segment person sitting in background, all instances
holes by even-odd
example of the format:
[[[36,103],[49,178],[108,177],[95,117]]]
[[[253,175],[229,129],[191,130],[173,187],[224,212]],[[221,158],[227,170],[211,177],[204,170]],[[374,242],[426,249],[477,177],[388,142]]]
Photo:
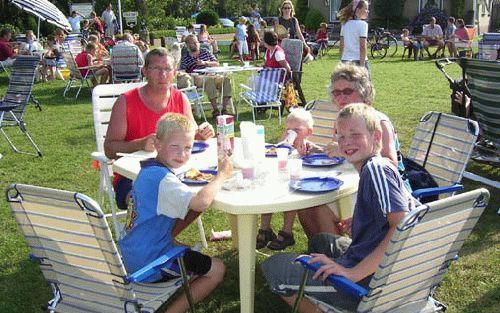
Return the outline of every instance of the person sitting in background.
[[[5,67],[12,67],[14,60],[17,56],[17,52],[12,48],[10,41],[12,36],[12,31],[9,29],[5,28],[0,31],[0,61],[2,62],[2,66]]]
[[[231,102],[232,92],[232,85],[230,77],[219,75],[195,75],[193,77],[195,85],[200,88],[204,86],[205,91],[213,108],[213,112],[212,114],[214,118],[221,114],[227,114],[227,105]],[[196,36],[194,35],[188,35],[185,42],[186,42],[188,52],[182,56],[180,69],[185,71],[190,74],[194,72],[194,70],[207,68],[208,67],[215,67],[220,65],[214,55],[207,49],[200,49],[200,45]],[[217,90],[223,90],[223,98],[222,109],[219,111],[217,104]]]
[[[444,35],[444,39],[446,44],[448,48],[449,54],[451,57],[455,56],[456,52],[454,48],[454,44],[453,44],[455,36],[456,27],[455,22],[455,18],[450,16],[447,21],[447,27],[445,28]]]
[[[137,40],[135,43],[136,46],[138,47],[142,54],[143,59],[144,59],[149,51],[149,47],[148,46],[145,42],[141,40]]]
[[[455,31],[453,39],[447,43],[448,45],[448,49],[452,51],[454,57],[458,57],[457,48],[457,46],[464,47],[469,47],[469,42],[473,39],[469,37],[469,32],[468,32],[463,19],[457,19],[457,27]],[[451,56],[451,51],[450,54]]]
[[[436,58],[440,51],[444,56],[444,48],[445,44],[443,40],[443,32],[441,27],[438,23],[437,25],[435,17],[431,17],[430,24],[423,28],[422,37],[423,35],[424,39],[423,45],[425,50],[430,58]],[[438,47],[434,54],[430,55],[429,48],[432,46],[436,46]]]
[[[31,54],[34,52],[39,52],[43,50],[43,48],[41,44],[36,40],[36,36],[34,34],[33,30],[26,30],[26,42],[21,44],[20,49],[22,53]]]
[[[256,62],[259,58],[259,48],[261,40],[258,33],[255,28],[254,24],[250,24],[249,26],[248,24],[247,35],[248,33],[247,42],[251,59]]]
[[[113,48],[113,50],[114,54],[118,55],[122,55],[124,54],[119,54],[119,51],[128,50],[136,50],[137,52],[137,62],[141,67],[144,63],[144,61],[142,53],[137,45],[134,44],[135,40],[132,34],[128,33],[124,33],[122,36],[122,40],[118,41],[118,42]]]
[[[75,61],[77,65],[80,69],[80,72],[83,77],[86,77],[89,71],[92,71],[91,75],[93,75],[91,79],[94,87],[98,84],[97,79],[100,76],[100,84],[104,84],[107,83],[110,75],[109,71],[106,66],[101,63],[95,59],[97,48],[93,43],[88,43],[83,51],[75,57]]]
[[[89,20],[84,20],[82,23],[81,33],[82,37],[84,40],[88,40],[88,38],[90,35],[90,24]]]
[[[225,180],[232,174],[233,165],[227,156],[218,163],[218,171],[213,180],[197,192],[181,182],[179,178],[174,174],[174,170],[187,163],[190,157],[194,141],[194,126],[188,117],[178,113],[166,113],[157,123],[154,145],[158,153],[156,158],[142,161],[140,171],[133,185],[132,195],[133,199],[133,207],[128,213],[127,223],[125,227],[126,234],[118,242],[125,267],[129,273],[135,272],[177,246],[173,229],[186,218],[190,211],[201,213],[208,208]],[[220,259],[210,257],[194,250],[188,250],[183,257],[187,272],[195,276],[190,278],[189,286],[194,303],[201,301],[222,282],[226,268]],[[189,308],[189,301],[184,293],[170,303],[166,312],[186,312]],[[164,282],[174,277],[163,270],[149,278],[147,282]]]
[[[187,26],[183,33],[180,41],[183,42],[185,42],[186,39],[190,34],[194,34],[195,36],[195,28],[193,24],[191,24]]]
[[[328,37],[327,24],[323,22],[320,24],[320,28],[317,30],[316,35],[316,42],[319,46],[320,49],[326,49],[328,44]]]
[[[200,29],[200,31],[198,35],[198,39],[200,43],[206,43],[211,45],[214,54],[218,54],[219,53],[219,49],[217,43],[217,41],[211,36],[210,35],[207,30],[207,26],[205,24],[201,24]]]
[[[238,58],[239,58],[239,43],[235,34],[233,37],[232,43],[231,41],[229,55],[231,59]]]
[[[304,24],[300,24],[300,30],[303,36],[305,41],[307,42],[311,41],[311,37],[309,33],[308,33]]]
[[[96,54],[96,58],[99,60],[101,60],[110,56],[109,52],[108,51],[105,47],[100,41],[100,38],[98,34],[94,33],[95,34],[90,35],[88,41],[89,43],[93,43],[97,48]]]
[[[285,52],[284,52],[283,48],[278,45],[278,35],[273,31],[266,31],[264,35],[264,43],[266,47],[264,62],[264,67],[269,68],[282,68],[286,69],[287,73],[291,73],[291,68],[286,58]]]
[[[47,40],[48,48],[44,55],[42,62],[43,65],[42,70],[42,80],[45,81],[52,80],[56,77],[54,75],[56,71],[57,59],[61,57],[61,51],[56,48],[56,41],[54,35],[48,35]]]
[[[415,61],[424,59],[423,58],[423,50],[424,52],[423,46],[420,40],[411,38],[409,34],[409,30],[405,28],[402,31],[401,38],[403,42],[404,46],[407,46],[410,52],[408,53],[410,58],[411,53],[413,53]]]

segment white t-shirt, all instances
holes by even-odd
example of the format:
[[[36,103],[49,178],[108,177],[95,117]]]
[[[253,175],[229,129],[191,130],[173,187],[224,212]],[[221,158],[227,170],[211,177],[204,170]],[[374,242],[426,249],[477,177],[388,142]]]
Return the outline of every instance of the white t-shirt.
[[[341,56],[341,60],[346,61],[360,61],[360,38],[367,38],[368,34],[368,25],[365,21],[361,20],[349,20],[341,27],[341,31],[340,35],[344,40],[344,44],[343,55]]]
[[[270,55],[269,57],[272,58],[274,53],[275,60],[279,62],[285,60],[286,60],[285,54],[284,51],[277,49],[275,49]],[[265,59],[267,62],[267,52],[265,55]]]

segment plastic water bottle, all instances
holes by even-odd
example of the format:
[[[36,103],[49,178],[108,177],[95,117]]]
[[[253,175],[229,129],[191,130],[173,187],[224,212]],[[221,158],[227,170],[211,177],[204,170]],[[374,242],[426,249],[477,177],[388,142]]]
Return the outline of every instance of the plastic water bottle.
[[[254,156],[256,155],[254,148],[256,143],[256,133],[255,124],[251,122],[244,121],[240,123],[240,132],[242,141],[243,153],[243,158],[246,160],[254,160]]]

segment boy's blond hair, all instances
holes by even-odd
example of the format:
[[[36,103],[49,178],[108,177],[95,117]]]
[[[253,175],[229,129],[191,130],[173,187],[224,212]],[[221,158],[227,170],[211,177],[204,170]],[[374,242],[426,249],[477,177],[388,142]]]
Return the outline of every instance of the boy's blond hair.
[[[247,18],[245,16],[241,16],[239,19],[239,23],[241,24],[245,24],[247,22]]]
[[[177,113],[167,113],[161,117],[157,123],[157,127],[156,136],[158,140],[162,141],[169,136],[176,130],[180,130],[191,133],[192,133],[194,137],[194,129],[191,121],[184,115]]]
[[[303,108],[297,107],[299,108],[294,108],[290,113],[287,118],[287,122],[289,120],[294,120],[299,122],[302,124],[306,125],[308,129],[309,128],[312,129],[314,125],[314,120],[310,112],[311,111],[308,111]]]
[[[366,127],[370,134],[372,134],[376,131],[382,132],[380,121],[378,117],[374,108],[370,106],[363,103],[353,103],[348,105],[339,111],[337,118],[337,125],[340,121],[349,119],[358,118],[364,120]],[[382,145],[381,139],[376,145],[377,152],[380,152]]]

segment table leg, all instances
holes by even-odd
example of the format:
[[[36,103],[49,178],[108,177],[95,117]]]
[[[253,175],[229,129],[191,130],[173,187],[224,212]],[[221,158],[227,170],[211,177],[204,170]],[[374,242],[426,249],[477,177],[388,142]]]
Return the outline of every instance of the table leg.
[[[237,220],[237,216],[232,214],[227,214],[229,221],[231,230],[232,244],[233,248],[236,249],[238,248],[238,235]]]
[[[254,313],[255,269],[255,260],[256,254],[255,250],[256,240],[256,225],[257,215],[253,214],[247,214],[245,215],[237,215],[237,224],[239,235],[238,239],[239,253],[239,268],[240,302],[240,313]]]
[[[353,216],[353,197],[357,194],[355,193],[339,198],[341,199],[337,199],[336,203],[337,209],[339,216],[340,219],[345,219]]]

